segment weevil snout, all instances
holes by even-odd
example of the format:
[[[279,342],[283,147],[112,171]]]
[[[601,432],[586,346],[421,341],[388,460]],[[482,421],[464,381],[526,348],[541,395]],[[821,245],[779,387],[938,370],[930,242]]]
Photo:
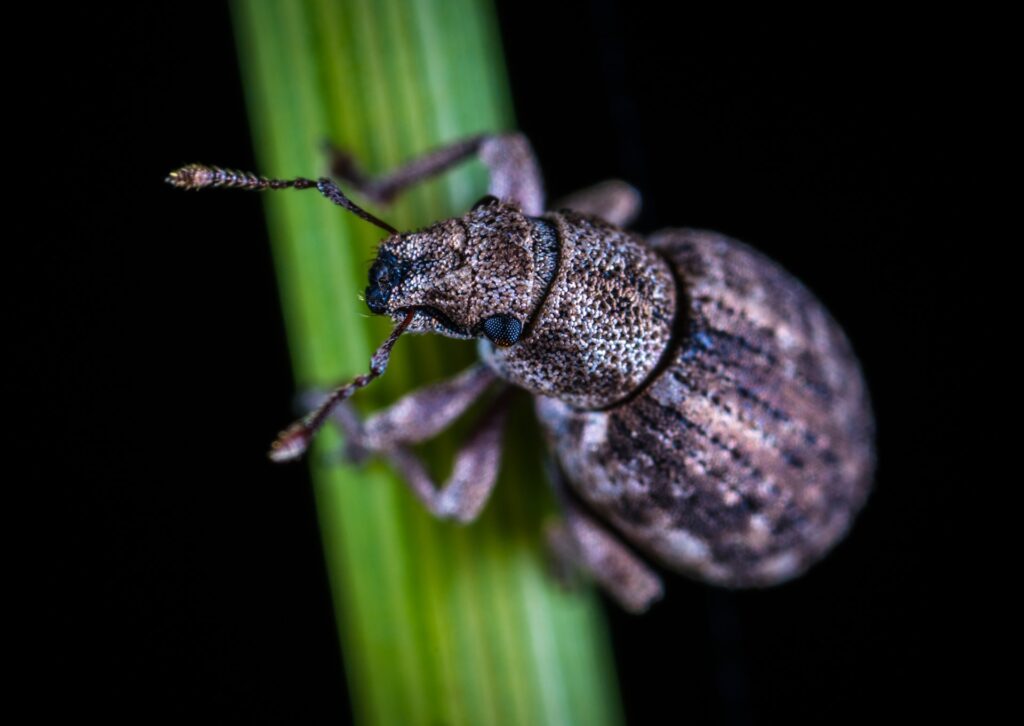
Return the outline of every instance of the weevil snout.
[[[392,289],[400,285],[408,269],[408,265],[399,260],[396,256],[386,250],[382,250],[370,270],[369,275],[369,283],[365,291],[365,299],[370,310],[375,314],[384,314],[388,312],[388,304]]]
[[[516,208],[495,202],[474,209],[462,217],[442,221],[416,232],[392,235],[382,243],[370,271],[364,298],[371,312],[390,316],[397,321],[411,310],[416,313],[408,331],[438,333],[450,337],[468,339],[484,335],[499,345],[510,345],[516,342],[537,301],[536,269],[532,222]]]

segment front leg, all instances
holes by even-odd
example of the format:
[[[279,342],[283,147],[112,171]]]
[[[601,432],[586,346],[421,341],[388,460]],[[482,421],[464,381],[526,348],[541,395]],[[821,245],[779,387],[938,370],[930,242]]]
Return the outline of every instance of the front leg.
[[[406,395],[387,408],[372,415],[363,422],[347,402],[334,411],[332,419],[342,431],[346,440],[346,452],[351,459],[360,460],[369,452],[383,453],[394,449],[399,445],[419,443],[434,437],[446,429],[476,401],[496,378],[493,372],[481,362],[450,379],[424,387]],[[317,405],[320,394],[315,394],[303,402],[311,406]]]
[[[497,480],[501,457],[501,441],[507,410],[507,395],[503,394],[497,400],[456,455],[451,475],[441,487],[436,486],[420,460],[405,447],[399,446],[385,455],[401,473],[413,492],[433,515],[441,519],[453,519],[462,523],[472,522],[479,515],[487,501]]]
[[[500,395],[456,455],[452,474],[442,487],[437,487],[423,465],[407,446],[432,438],[447,428],[483,394],[496,377],[484,364],[477,364],[453,378],[412,392],[385,409],[363,421],[346,402],[334,410],[330,419],[339,426],[346,439],[346,454],[351,460],[361,460],[369,453],[379,453],[395,466],[411,490],[430,512],[440,518],[467,522],[475,519],[485,504],[496,481],[500,463],[500,440],[507,408],[507,390]],[[317,406],[323,394],[305,397],[304,404]]]
[[[503,134],[485,134],[458,141],[427,153],[390,172],[376,176],[365,174],[351,154],[328,144],[331,174],[378,203],[388,203],[410,186],[439,174],[477,155],[490,172],[489,193],[504,201],[516,203],[527,215],[540,215],[544,210],[544,195],[542,179],[536,158],[526,137],[518,133]]]

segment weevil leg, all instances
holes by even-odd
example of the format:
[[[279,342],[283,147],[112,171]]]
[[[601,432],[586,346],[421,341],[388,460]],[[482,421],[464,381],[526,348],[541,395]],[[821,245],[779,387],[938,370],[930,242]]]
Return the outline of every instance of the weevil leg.
[[[426,153],[387,173],[376,176],[366,174],[350,153],[328,144],[327,149],[330,159],[330,173],[371,199],[379,203],[388,203],[408,187],[440,174],[477,155],[490,172],[489,193],[503,201],[514,202],[528,215],[538,215],[544,211],[544,194],[541,173],[533,151],[526,137],[518,133],[504,134],[485,134],[464,139]]]
[[[663,595],[663,586],[660,578],[647,564],[631,551],[607,529],[583,511],[569,496],[563,476],[556,466],[549,466],[549,475],[563,511],[563,520],[547,527],[546,535],[549,549],[556,561],[560,574],[576,568],[588,574],[628,612],[643,613]]]
[[[495,375],[484,364],[477,364],[451,379],[412,392],[387,408],[362,421],[346,401],[332,413],[331,419],[345,434],[347,459],[359,461],[369,453],[380,454],[394,465],[412,491],[432,514],[440,518],[468,522],[476,518],[486,502],[497,479],[501,455],[500,439],[506,414],[508,389],[498,396],[471,435],[456,454],[452,474],[442,487],[438,488],[423,465],[407,446],[429,439],[443,431],[477,400],[495,379]],[[317,391],[304,394],[301,399],[302,406],[317,406],[325,394]]]
[[[634,187],[620,180],[609,180],[576,192],[560,199],[553,205],[553,209],[570,209],[584,214],[597,216],[616,226],[627,227],[639,214],[641,207],[641,195]]]
[[[398,446],[384,454],[395,465],[412,491],[433,515],[442,519],[453,519],[464,524],[473,521],[483,509],[497,481],[501,456],[501,441],[507,410],[507,395],[502,394],[494,403],[456,454],[452,472],[441,488],[437,487],[420,460],[406,447]]]
[[[361,461],[368,452],[386,452],[399,445],[419,443],[435,436],[447,428],[479,398],[496,378],[489,368],[482,363],[478,363],[449,379],[421,388],[406,395],[387,408],[372,415],[363,421],[346,400],[332,414],[331,419],[344,433],[346,444],[346,454],[351,460]],[[321,403],[325,394],[321,391],[310,391],[300,396],[300,405],[305,409],[313,408]]]

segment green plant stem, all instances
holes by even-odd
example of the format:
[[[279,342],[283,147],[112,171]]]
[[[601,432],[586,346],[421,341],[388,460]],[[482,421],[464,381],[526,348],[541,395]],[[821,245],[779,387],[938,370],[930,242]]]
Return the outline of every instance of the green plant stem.
[[[323,464],[324,455],[339,442],[334,433],[322,433],[311,456],[323,539],[356,721],[365,724],[612,724],[622,720],[605,625],[592,592],[564,593],[546,575],[540,532],[551,503],[540,472],[541,444],[525,402],[513,417],[498,489],[480,520],[467,527],[433,521],[388,468],[379,463],[360,469]],[[323,142],[329,139],[354,152],[369,170],[384,170],[437,145],[476,132],[511,128],[513,121],[497,30],[489,3],[472,0],[417,0],[273,2],[238,0],[235,17],[261,174],[318,176],[324,170]],[[360,297],[380,231],[307,192],[274,192],[265,196],[298,388],[329,384],[366,371],[372,350],[390,330],[387,322],[369,318]],[[356,397],[365,410],[393,401],[418,385],[456,372],[474,359],[474,346],[456,341],[406,336],[397,344],[387,375]],[[399,229],[410,229],[463,211],[487,189],[480,165],[472,164],[408,194],[392,208],[372,210]],[[435,468],[442,477],[454,442],[449,435],[428,448]]]

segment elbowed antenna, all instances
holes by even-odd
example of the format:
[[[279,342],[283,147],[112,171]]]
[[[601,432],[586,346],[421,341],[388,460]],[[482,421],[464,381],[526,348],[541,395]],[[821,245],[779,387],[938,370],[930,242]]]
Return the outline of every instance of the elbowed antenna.
[[[402,320],[394,328],[389,336],[379,347],[372,357],[369,372],[358,376],[348,383],[342,385],[331,391],[320,405],[280,434],[273,443],[268,456],[272,461],[281,462],[292,460],[303,454],[307,448],[313,436],[337,407],[359,389],[364,387],[385,372],[393,345],[411,324],[416,312],[410,308]]]
[[[180,189],[195,190],[213,187],[234,188],[259,191],[290,188],[301,189],[315,188],[328,200],[392,234],[399,234],[396,229],[357,206],[329,179],[321,178],[315,181],[301,177],[287,180],[262,177],[252,173],[198,164],[190,164],[171,172],[166,178],[166,182]],[[280,434],[273,443],[268,456],[274,461],[281,462],[296,458],[305,452],[313,436],[337,407],[359,389],[364,387],[385,372],[393,345],[413,321],[415,311],[410,309],[371,358],[370,371],[333,390],[319,406]]]
[[[315,188],[327,199],[391,234],[399,234],[396,229],[356,205],[330,180],[323,177],[315,181],[301,177],[287,180],[262,177],[252,173],[199,164],[190,164],[171,172],[164,181],[176,187],[187,190],[197,190],[212,187],[234,188],[259,191],[290,188],[301,189]]]

